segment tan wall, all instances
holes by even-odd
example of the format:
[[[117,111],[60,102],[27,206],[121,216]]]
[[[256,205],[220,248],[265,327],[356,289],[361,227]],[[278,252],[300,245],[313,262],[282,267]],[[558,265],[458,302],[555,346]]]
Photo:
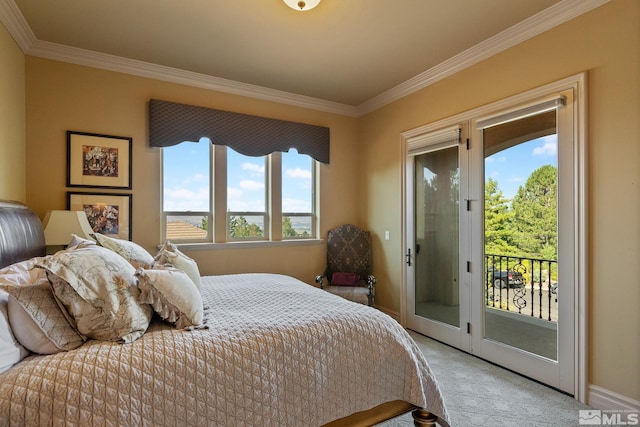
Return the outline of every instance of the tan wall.
[[[25,146],[25,58],[23,53],[2,25],[0,25],[0,199],[13,200],[26,202],[26,185],[25,174],[26,169]]]
[[[356,119],[148,79],[27,56],[26,61],[27,99],[27,152],[29,160],[27,175],[27,202],[42,218],[49,209],[66,209],[66,191],[94,191],[90,189],[66,187],[66,130],[132,137],[133,199],[132,239],[154,254],[160,241],[161,161],[160,149],[148,148],[147,117],[147,102],[153,98],[330,127],[331,139],[331,164],[321,166],[321,235],[325,236],[328,229],[343,222],[357,222],[357,169],[353,167],[357,157],[357,123]],[[199,262],[202,275],[238,272],[278,272],[292,275],[310,284],[323,269],[326,256],[324,244],[306,246],[194,251],[188,253]]]
[[[401,157],[400,136],[402,132],[584,71],[588,72],[588,95],[590,108],[588,152],[589,216],[588,232],[590,241],[588,262],[589,382],[640,401],[640,281],[635,267],[640,259],[640,82],[640,2],[633,0],[615,0],[601,7],[362,118],[360,124],[360,142],[367,174],[361,179],[362,214],[367,226],[375,232],[376,274],[381,278],[377,293],[377,302],[391,311],[400,311],[400,285],[403,262],[401,250]],[[387,242],[380,238],[384,230],[390,230],[392,238]]]

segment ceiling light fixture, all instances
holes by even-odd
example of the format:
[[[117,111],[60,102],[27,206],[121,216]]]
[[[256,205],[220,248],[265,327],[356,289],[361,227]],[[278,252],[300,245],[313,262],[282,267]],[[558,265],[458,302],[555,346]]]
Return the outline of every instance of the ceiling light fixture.
[[[287,5],[293,9],[300,11],[306,11],[310,10],[314,8],[319,4],[321,0],[305,0],[307,1],[299,0],[283,0]]]

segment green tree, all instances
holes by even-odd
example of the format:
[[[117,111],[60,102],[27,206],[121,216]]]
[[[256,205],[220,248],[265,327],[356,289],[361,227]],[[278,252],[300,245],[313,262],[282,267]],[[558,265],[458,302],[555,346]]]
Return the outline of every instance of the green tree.
[[[517,246],[526,256],[557,260],[557,167],[550,165],[545,165],[532,172],[525,185],[520,187],[512,202],[512,208],[515,214],[513,223],[515,228],[514,238]]]
[[[513,225],[514,213],[509,204],[509,199],[505,198],[502,191],[499,187],[498,183],[494,178],[489,178],[485,185],[485,253],[503,255],[515,255],[519,252],[514,243],[514,234]]]
[[[201,222],[201,227],[203,230],[207,230],[208,228],[208,217],[202,217]]]
[[[258,225],[249,223],[243,216],[235,217],[237,216],[231,216],[229,220],[229,231],[230,237],[235,238],[263,237],[264,235],[263,231]]]
[[[293,227],[292,225],[291,218],[287,216],[283,217],[282,226],[282,232],[283,238],[292,237],[299,237],[298,233],[296,231]]]

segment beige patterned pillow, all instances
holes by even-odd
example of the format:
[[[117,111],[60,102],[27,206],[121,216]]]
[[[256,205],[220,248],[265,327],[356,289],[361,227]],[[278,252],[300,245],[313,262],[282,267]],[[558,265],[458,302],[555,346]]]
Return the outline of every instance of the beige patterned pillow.
[[[4,288],[10,295],[8,306],[8,315],[14,335],[23,346],[33,352],[41,354],[52,354],[67,350],[75,349],[84,343],[84,339],[69,322],[54,297],[50,283],[46,281],[29,286],[5,286]]]
[[[185,272],[197,287],[199,289],[201,285],[199,268],[195,260],[192,259],[177,249],[177,246],[169,241],[166,241],[163,246],[159,251],[154,260],[161,264],[169,264],[176,268]]]
[[[153,256],[147,252],[144,248],[134,242],[126,240],[112,238],[98,233],[93,235],[96,239],[99,245],[113,251],[121,256],[131,263],[136,268],[148,268],[152,266],[154,262]]]
[[[137,269],[136,274],[139,280],[139,287],[141,291],[141,301],[150,304],[153,308],[164,320],[175,324],[177,328],[183,328],[191,326],[200,326],[203,322],[203,302],[200,292],[186,273],[181,270],[169,267],[152,270]]]
[[[137,286],[134,268],[124,258],[112,251],[97,245],[89,245],[75,249],[62,251],[41,261],[36,265],[47,270],[55,297],[75,320],[77,329],[81,334],[98,340],[132,342],[142,336],[148,327],[153,313],[151,307],[139,301],[140,291]]]

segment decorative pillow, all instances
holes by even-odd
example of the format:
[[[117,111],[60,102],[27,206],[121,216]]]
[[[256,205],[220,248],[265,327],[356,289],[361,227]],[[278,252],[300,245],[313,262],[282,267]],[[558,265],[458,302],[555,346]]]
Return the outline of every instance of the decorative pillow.
[[[121,256],[131,263],[136,268],[148,268],[152,266],[154,262],[153,256],[147,252],[144,248],[134,242],[125,240],[112,238],[98,233],[94,234],[94,235],[99,245],[113,251]]]
[[[140,291],[136,285],[135,270],[124,258],[112,251],[97,245],[89,245],[75,249],[61,251],[42,260],[36,265],[46,270],[56,298],[74,319],[79,333],[85,336],[99,340],[131,342],[142,336],[148,327],[153,313],[151,307],[139,302]]]
[[[96,243],[95,241],[83,238],[75,234],[71,234],[72,238],[70,242],[67,246],[67,249],[74,248],[83,245],[95,245]]]
[[[153,308],[164,320],[175,324],[177,328],[182,328],[201,325],[203,321],[203,302],[200,292],[186,273],[176,268],[166,267],[161,269],[151,270],[137,269],[136,274],[139,280],[140,296],[141,302],[150,304]]]
[[[331,284],[341,286],[357,286],[360,280],[360,276],[356,273],[334,272],[331,279]]]
[[[23,346],[33,352],[41,354],[51,354],[76,348],[83,344],[84,340],[69,322],[55,299],[49,282],[41,282],[31,286],[3,286],[9,294],[8,311],[9,319],[14,335]]]
[[[170,264],[174,267],[185,272],[191,279],[199,290],[201,282],[200,279],[200,274],[198,266],[195,260],[192,259],[180,251],[177,246],[169,241],[166,241],[163,246],[159,251],[154,260],[161,264]]]
[[[30,354],[28,350],[22,346],[16,338],[10,324],[9,320],[8,309],[9,295],[6,291],[0,290],[0,373],[4,372]],[[42,258],[37,257],[8,266],[0,270],[0,284],[20,286],[30,285],[41,280],[47,281],[46,276],[43,271],[34,267],[37,261]]]
[[[16,339],[10,326],[8,315],[8,305],[9,293],[0,290],[0,373],[4,372],[29,355],[29,351],[22,346]]]

